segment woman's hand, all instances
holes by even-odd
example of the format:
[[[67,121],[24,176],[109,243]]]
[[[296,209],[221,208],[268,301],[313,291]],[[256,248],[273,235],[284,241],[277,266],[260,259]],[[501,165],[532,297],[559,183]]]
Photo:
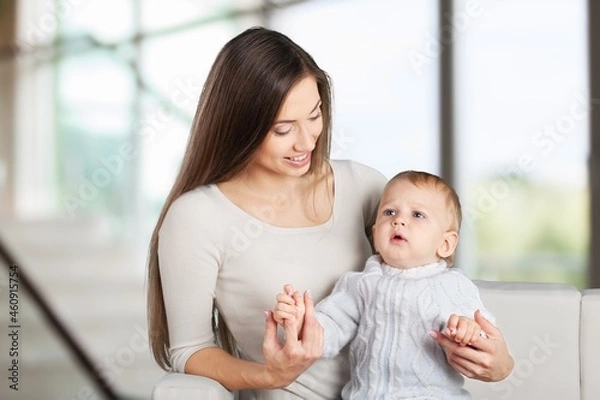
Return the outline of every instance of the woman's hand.
[[[277,337],[277,325],[271,312],[266,312],[266,322],[265,335],[263,343],[263,353],[265,360],[265,371],[270,387],[275,388],[285,387],[292,383],[311,365],[323,354],[323,329],[314,314],[314,303],[308,291],[301,298],[304,304],[305,311],[304,324],[299,335],[296,324],[288,320],[284,321],[284,327],[286,339],[285,344],[281,344]]]
[[[443,332],[445,336],[452,339],[463,346],[469,345],[473,346],[476,341],[480,340],[482,331],[480,325],[473,319],[463,316],[452,314],[447,322],[445,331]]]
[[[465,376],[471,378],[487,382],[496,382],[505,379],[511,372],[514,366],[514,361],[509,353],[508,348],[501,331],[492,324],[477,310],[474,316],[475,321],[480,325],[482,330],[487,333],[487,339],[478,340],[470,346],[463,346],[438,331],[432,331],[435,335],[435,340],[444,348],[448,362],[452,367]]]
[[[272,314],[274,319],[278,325],[283,326],[286,322],[291,323],[296,325],[296,332],[301,333],[303,326],[305,314],[305,304],[303,295],[299,292],[294,290],[293,286],[289,284],[285,284],[283,290],[284,291],[276,296],[276,304]]]

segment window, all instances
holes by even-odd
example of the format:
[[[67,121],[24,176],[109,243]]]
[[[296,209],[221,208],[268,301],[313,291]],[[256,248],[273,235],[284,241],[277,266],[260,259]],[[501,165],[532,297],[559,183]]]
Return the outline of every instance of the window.
[[[403,169],[422,169],[438,172],[437,62],[415,65],[409,55],[426,52],[427,39],[436,35],[436,1],[355,1],[308,2],[276,12],[272,19],[272,27],[288,35],[312,55],[316,61],[332,77],[334,96],[334,124],[332,150],[332,158],[348,158],[370,165],[390,177]]]
[[[278,2],[265,12],[261,1],[195,2],[181,0],[168,4],[155,0],[141,3],[130,1],[93,2],[51,12],[58,24],[52,29],[42,29],[49,13],[36,13],[37,30],[25,23],[23,37],[49,44],[58,33],[57,47],[22,62],[29,67],[21,71],[22,106],[21,129],[30,133],[18,136],[17,179],[20,183],[18,205],[30,214],[51,213],[70,216],[102,216],[110,219],[118,232],[143,232],[139,243],[145,243],[179,166],[202,84],[220,47],[236,33],[265,21],[303,46],[332,77],[334,94],[333,158],[350,158],[372,166],[390,177],[402,169],[421,169],[439,173],[439,56],[445,50],[444,29],[454,32],[455,142],[456,185],[466,210],[458,261],[475,278],[565,281],[581,287],[585,284],[589,214],[586,160],[589,147],[587,96],[586,9],[585,1],[455,1],[453,15],[445,15],[440,38],[437,2],[337,0],[322,2]],[[28,101],[34,97],[40,102],[32,108]]]
[[[581,287],[585,286],[589,226],[587,160],[589,149],[586,13],[586,2],[557,0],[548,1],[528,0],[516,2],[489,1],[481,3],[456,34],[455,59],[456,116],[458,181],[466,213],[461,245],[463,264],[469,266],[475,276],[487,279],[565,282]],[[456,1],[455,11],[466,10],[472,1]]]

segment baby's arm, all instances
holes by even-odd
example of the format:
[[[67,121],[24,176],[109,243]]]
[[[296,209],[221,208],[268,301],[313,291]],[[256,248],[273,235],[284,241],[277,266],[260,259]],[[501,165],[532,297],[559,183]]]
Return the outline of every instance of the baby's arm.
[[[302,294],[294,290],[292,285],[286,284],[283,289],[283,292],[278,294],[276,297],[276,304],[273,312],[273,316],[275,320],[279,325],[284,326],[285,320],[289,323],[296,324],[296,328],[300,337],[301,334],[304,320],[305,312],[304,298]]]
[[[481,329],[480,325],[472,319],[464,316],[459,316],[453,313],[448,319],[445,335],[455,340],[455,341],[463,346],[473,344],[483,336],[485,335]]]

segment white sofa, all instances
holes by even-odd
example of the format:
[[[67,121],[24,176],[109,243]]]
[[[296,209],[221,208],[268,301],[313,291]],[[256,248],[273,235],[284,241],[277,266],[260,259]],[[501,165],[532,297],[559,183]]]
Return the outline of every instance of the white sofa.
[[[556,400],[600,400],[600,289],[590,289],[582,292],[568,285],[544,283],[520,283],[477,281],[484,303],[495,315],[508,343],[515,362],[515,367],[511,375],[501,382],[489,383],[467,380],[466,386],[476,400],[529,400],[533,399]],[[155,386],[152,393],[152,400],[215,399],[235,399],[234,393],[229,392],[216,382],[202,377],[173,373],[167,373]]]

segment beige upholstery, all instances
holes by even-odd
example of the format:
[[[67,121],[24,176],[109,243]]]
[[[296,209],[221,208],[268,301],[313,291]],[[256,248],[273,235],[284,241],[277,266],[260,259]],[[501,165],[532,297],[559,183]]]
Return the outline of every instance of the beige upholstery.
[[[581,318],[581,362],[582,400],[593,400],[600,399],[600,294],[600,289],[590,289],[585,291],[582,299]]]
[[[191,400],[195,399],[210,400],[230,400],[234,399],[234,395],[228,391],[216,381],[203,377],[183,374],[179,373],[167,373],[155,386],[152,392],[152,400]]]
[[[538,399],[580,399],[579,353],[579,329],[581,293],[573,287],[559,284],[477,282],[485,305],[495,315],[515,361],[515,367],[511,375],[502,382],[489,384],[476,381],[468,381],[466,387],[472,394],[474,399]]]
[[[600,380],[597,375],[600,370],[600,295],[600,288],[582,292],[568,285],[541,283],[518,283],[477,281],[485,306],[495,314],[499,326],[506,338],[515,361],[515,368],[512,374],[502,382],[489,383],[467,380],[466,387],[476,400],[528,400],[533,399],[556,400],[593,400],[600,399]],[[212,380],[201,377],[170,373],[165,375],[156,385],[152,395],[152,400],[202,399],[227,400],[234,399],[234,395]]]

